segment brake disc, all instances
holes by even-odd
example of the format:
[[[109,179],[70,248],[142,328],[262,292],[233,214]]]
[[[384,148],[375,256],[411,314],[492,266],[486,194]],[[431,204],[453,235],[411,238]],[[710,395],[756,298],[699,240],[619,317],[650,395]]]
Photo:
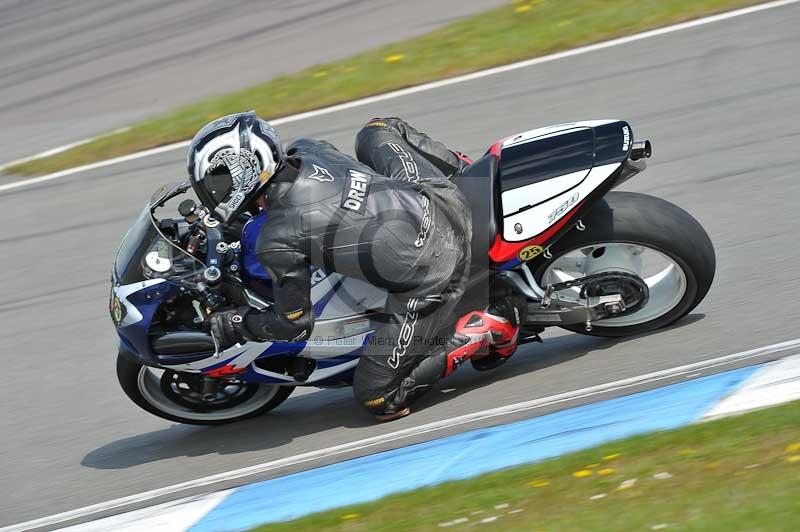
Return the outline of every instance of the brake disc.
[[[550,285],[548,292],[552,293],[570,289],[580,287],[580,297],[585,300],[605,296],[618,295],[622,297],[624,305],[619,312],[614,312],[614,318],[636,312],[646,304],[649,298],[649,290],[645,282],[638,276],[623,272],[604,272],[564,282]]]
[[[606,272],[583,278],[584,282],[581,288],[580,297],[584,299],[612,295],[621,295],[624,303],[624,310],[614,314],[616,317],[634,313],[643,307],[649,299],[649,291],[645,282],[639,276],[621,272]]]

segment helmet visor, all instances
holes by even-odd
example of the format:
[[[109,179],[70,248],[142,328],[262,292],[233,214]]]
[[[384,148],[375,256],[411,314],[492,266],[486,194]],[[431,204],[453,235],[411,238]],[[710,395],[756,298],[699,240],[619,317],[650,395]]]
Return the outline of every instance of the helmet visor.
[[[260,164],[256,156],[248,150],[223,149],[216,153],[212,159],[203,181],[203,186],[207,192],[209,203],[208,207],[212,208],[215,217],[226,223],[243,210],[257,194],[261,183],[259,179],[260,169]]]
[[[231,196],[233,189],[233,180],[229,168],[222,166],[213,169],[208,172],[205,180],[209,195],[213,202],[212,208],[216,208],[221,203],[225,203]]]

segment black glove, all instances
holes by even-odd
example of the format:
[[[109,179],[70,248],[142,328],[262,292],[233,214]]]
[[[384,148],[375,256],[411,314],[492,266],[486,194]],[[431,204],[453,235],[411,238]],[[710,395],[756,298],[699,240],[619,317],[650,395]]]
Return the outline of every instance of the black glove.
[[[243,343],[253,338],[250,332],[247,328],[245,319],[247,314],[252,308],[245,306],[234,310],[222,311],[213,313],[207,321],[207,327],[216,340],[219,346],[219,350],[222,351],[238,343]]]

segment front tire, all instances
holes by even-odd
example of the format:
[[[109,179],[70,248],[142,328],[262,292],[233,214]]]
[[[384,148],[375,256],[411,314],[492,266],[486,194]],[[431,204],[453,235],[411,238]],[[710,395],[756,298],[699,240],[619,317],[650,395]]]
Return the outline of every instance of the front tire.
[[[583,324],[565,325],[565,329],[583,334],[605,337],[622,337],[645,333],[670,325],[688,314],[704,299],[712,284],[715,274],[716,262],[713,244],[701,224],[684,210],[662,199],[643,194],[624,192],[611,192],[582,219],[586,228],[583,232],[574,229],[549,248],[552,257],[539,266],[533,274],[541,286],[566,279],[560,265],[582,260],[581,253],[586,259],[585,263],[606,263],[593,265],[582,264],[583,274],[614,270],[614,253],[623,258],[626,249],[652,252],[654,256],[663,258],[669,271],[648,278],[641,272],[630,271],[646,279],[652,296],[645,306],[628,316],[594,322],[589,332]],[[661,292],[655,282],[664,282],[668,275],[672,275],[665,289],[662,284]]]
[[[206,405],[198,402],[196,406],[189,400],[183,400],[177,395],[171,392],[171,387],[183,385],[169,382],[169,378],[180,374],[166,372],[140,364],[120,354],[117,359],[117,374],[120,385],[127,396],[141,408],[155,415],[168,420],[186,424],[199,425],[219,425],[231,423],[261,415],[275,408],[290,396],[295,388],[282,386],[254,383],[241,383],[242,389],[238,396],[234,394],[227,407],[223,401]]]

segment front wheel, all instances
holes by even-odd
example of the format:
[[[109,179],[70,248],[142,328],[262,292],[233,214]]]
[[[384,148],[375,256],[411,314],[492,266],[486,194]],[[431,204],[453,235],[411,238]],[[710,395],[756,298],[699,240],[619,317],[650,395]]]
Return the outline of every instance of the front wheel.
[[[611,192],[583,218],[584,231],[573,230],[549,248],[552,257],[538,267],[534,274],[541,287],[602,272],[623,272],[635,275],[644,280],[649,290],[649,298],[646,304],[634,312],[618,317],[594,322],[589,332],[583,324],[563,326],[569,330],[594,336],[621,337],[649,332],[669,325],[685,316],[700,303],[709,291],[714,278],[716,262],[713,244],[702,226],[687,212],[662,199],[643,194],[623,192]]]
[[[198,374],[177,372],[171,370],[154,368],[142,365],[129,359],[122,355],[117,356],[117,375],[121,386],[128,397],[141,408],[155,415],[171,421],[188,424],[201,425],[218,425],[235,422],[263,414],[276,407],[289,397],[295,388],[272,385],[229,380],[217,387],[213,394],[203,393],[202,376]]]

